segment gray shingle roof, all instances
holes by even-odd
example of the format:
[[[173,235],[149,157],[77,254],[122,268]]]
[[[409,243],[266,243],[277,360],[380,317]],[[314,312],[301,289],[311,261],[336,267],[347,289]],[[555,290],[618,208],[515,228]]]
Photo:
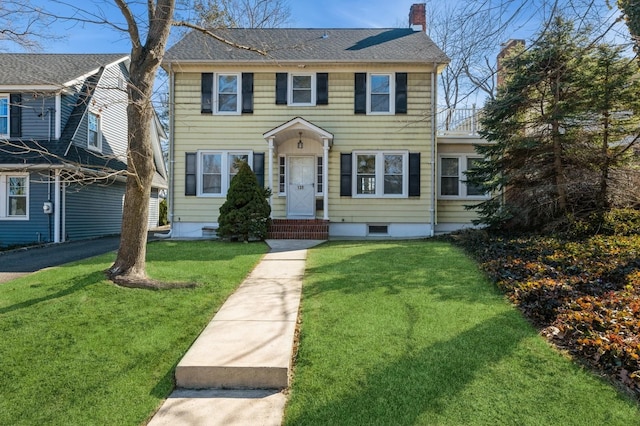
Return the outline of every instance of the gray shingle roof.
[[[126,57],[126,54],[0,54],[0,85],[30,86],[39,85],[48,85],[61,86],[77,78],[96,71],[102,66],[119,61]]]
[[[364,62],[368,63],[383,62],[416,63],[448,63],[449,59],[425,33],[408,29],[235,29],[215,30],[215,34],[231,42],[260,49],[267,52],[266,56],[258,53],[232,47],[197,31],[192,31],[167,51],[163,62],[253,62],[260,63],[296,61],[321,62]]]

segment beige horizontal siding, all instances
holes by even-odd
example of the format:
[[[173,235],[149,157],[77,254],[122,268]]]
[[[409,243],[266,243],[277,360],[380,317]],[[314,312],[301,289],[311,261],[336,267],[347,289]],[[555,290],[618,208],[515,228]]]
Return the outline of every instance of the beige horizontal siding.
[[[252,150],[258,152],[268,152],[268,144],[261,135],[298,116],[334,134],[334,144],[330,151],[329,168],[329,215],[333,222],[427,222],[429,217],[431,178],[429,101],[430,103],[430,74],[426,72],[408,74],[408,114],[383,116],[354,115],[354,72],[329,72],[329,106],[295,107],[275,105],[275,72],[254,73],[254,114],[232,115],[200,114],[200,72],[178,73],[175,79],[174,137],[175,141],[175,174],[174,179],[175,195],[174,212],[175,220],[194,222],[216,222],[224,198],[184,197],[184,153],[200,150],[221,149]],[[421,153],[421,196],[401,199],[362,199],[339,196],[340,153],[368,150],[402,150]],[[275,217],[284,217],[286,213],[286,197],[273,196],[273,209]],[[273,187],[277,193],[278,177],[277,156],[273,161]],[[279,69],[278,72],[301,71],[298,69]],[[268,177],[268,164],[265,164],[265,177]],[[303,72],[313,72],[318,70],[307,68]]]
[[[438,200],[437,224],[454,223],[471,223],[472,220],[478,219],[478,213],[474,210],[465,210],[464,205],[473,205],[480,202],[476,200]]]

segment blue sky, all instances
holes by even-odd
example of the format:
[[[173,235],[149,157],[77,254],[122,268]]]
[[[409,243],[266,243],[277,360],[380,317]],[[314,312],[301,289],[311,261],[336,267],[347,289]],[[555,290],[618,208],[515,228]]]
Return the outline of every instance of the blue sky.
[[[335,28],[349,27],[358,28],[366,28],[408,26],[408,16],[411,5],[417,1],[411,0],[289,0],[292,27],[312,28],[316,27]],[[125,34],[120,34],[102,25],[82,24],[58,21],[52,28],[61,39],[43,43],[43,51],[47,53],[128,53],[130,49],[130,43]],[[93,10],[104,15],[115,22],[122,22],[122,17],[111,0],[84,0],[81,7]],[[38,0],[37,3],[46,9],[55,10],[61,14],[65,13],[64,7],[54,1]]]

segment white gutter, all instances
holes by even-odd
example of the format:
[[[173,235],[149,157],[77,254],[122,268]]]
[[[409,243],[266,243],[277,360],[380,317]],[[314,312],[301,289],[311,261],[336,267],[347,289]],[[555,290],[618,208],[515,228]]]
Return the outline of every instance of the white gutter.
[[[431,193],[430,220],[430,235],[432,238],[435,234],[436,214],[436,157],[437,153],[436,146],[436,112],[437,70],[437,64],[433,63],[433,70],[431,74],[431,161]]]

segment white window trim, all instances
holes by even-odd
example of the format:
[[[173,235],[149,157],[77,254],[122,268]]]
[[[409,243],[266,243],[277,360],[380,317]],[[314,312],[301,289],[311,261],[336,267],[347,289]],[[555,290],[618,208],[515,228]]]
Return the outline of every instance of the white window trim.
[[[0,202],[0,220],[17,221],[22,221],[29,220],[29,215],[30,195],[29,191],[30,187],[30,179],[28,173],[9,173],[5,174],[0,174],[0,195],[2,198],[2,202]],[[9,190],[8,185],[10,177],[25,177],[26,195],[26,215],[22,216],[9,216],[9,210],[8,206],[9,202]]]
[[[467,178],[464,172],[468,169],[468,159],[482,159],[483,156],[462,154],[440,154],[438,161],[438,198],[445,200],[485,200],[490,198],[489,194],[481,195],[467,195],[467,189],[466,180]],[[458,159],[458,195],[442,195],[442,158],[454,158]]]
[[[221,73],[214,73],[214,90],[213,97],[214,95],[213,104],[214,102],[213,114],[218,115],[241,115],[242,103],[242,77],[241,73],[225,72]],[[236,76],[236,92],[237,96],[236,111],[219,111],[219,76]]]
[[[408,151],[389,150],[381,151],[367,151],[352,151],[352,198],[408,198],[409,171],[408,166],[409,155]],[[384,155],[402,155],[403,159],[402,194],[384,194]],[[376,155],[375,166],[376,194],[357,194],[357,159],[358,155]]]
[[[102,120],[100,114],[89,110],[87,117],[87,149],[95,151],[102,152]],[[97,146],[93,146],[89,143],[90,137],[90,116],[92,115],[96,116],[97,122]]]
[[[395,115],[395,73],[367,73],[367,90],[366,101],[367,115]],[[372,76],[385,76],[389,77],[389,111],[371,111],[372,80]]]
[[[11,113],[10,108],[11,110],[10,99],[10,94],[6,93],[0,93],[0,98],[6,99],[7,101],[7,133],[0,133],[0,137],[5,138],[9,138],[11,130],[10,131],[11,124],[10,117]]]
[[[197,191],[196,193],[198,197],[213,198],[219,198],[226,197],[230,183],[229,172],[229,155],[248,155],[249,165],[253,170],[253,151],[239,151],[231,150],[227,151],[223,150],[202,150],[197,152],[197,173],[196,177],[197,183]],[[203,183],[202,176],[202,161],[203,155],[214,155],[217,154],[221,155],[221,194],[203,193],[202,188]]]
[[[288,82],[287,86],[288,96],[288,106],[316,106],[316,94],[317,78],[315,73],[288,73]],[[307,76],[311,77],[311,102],[307,103],[294,103],[293,98],[293,80],[295,76]]]

